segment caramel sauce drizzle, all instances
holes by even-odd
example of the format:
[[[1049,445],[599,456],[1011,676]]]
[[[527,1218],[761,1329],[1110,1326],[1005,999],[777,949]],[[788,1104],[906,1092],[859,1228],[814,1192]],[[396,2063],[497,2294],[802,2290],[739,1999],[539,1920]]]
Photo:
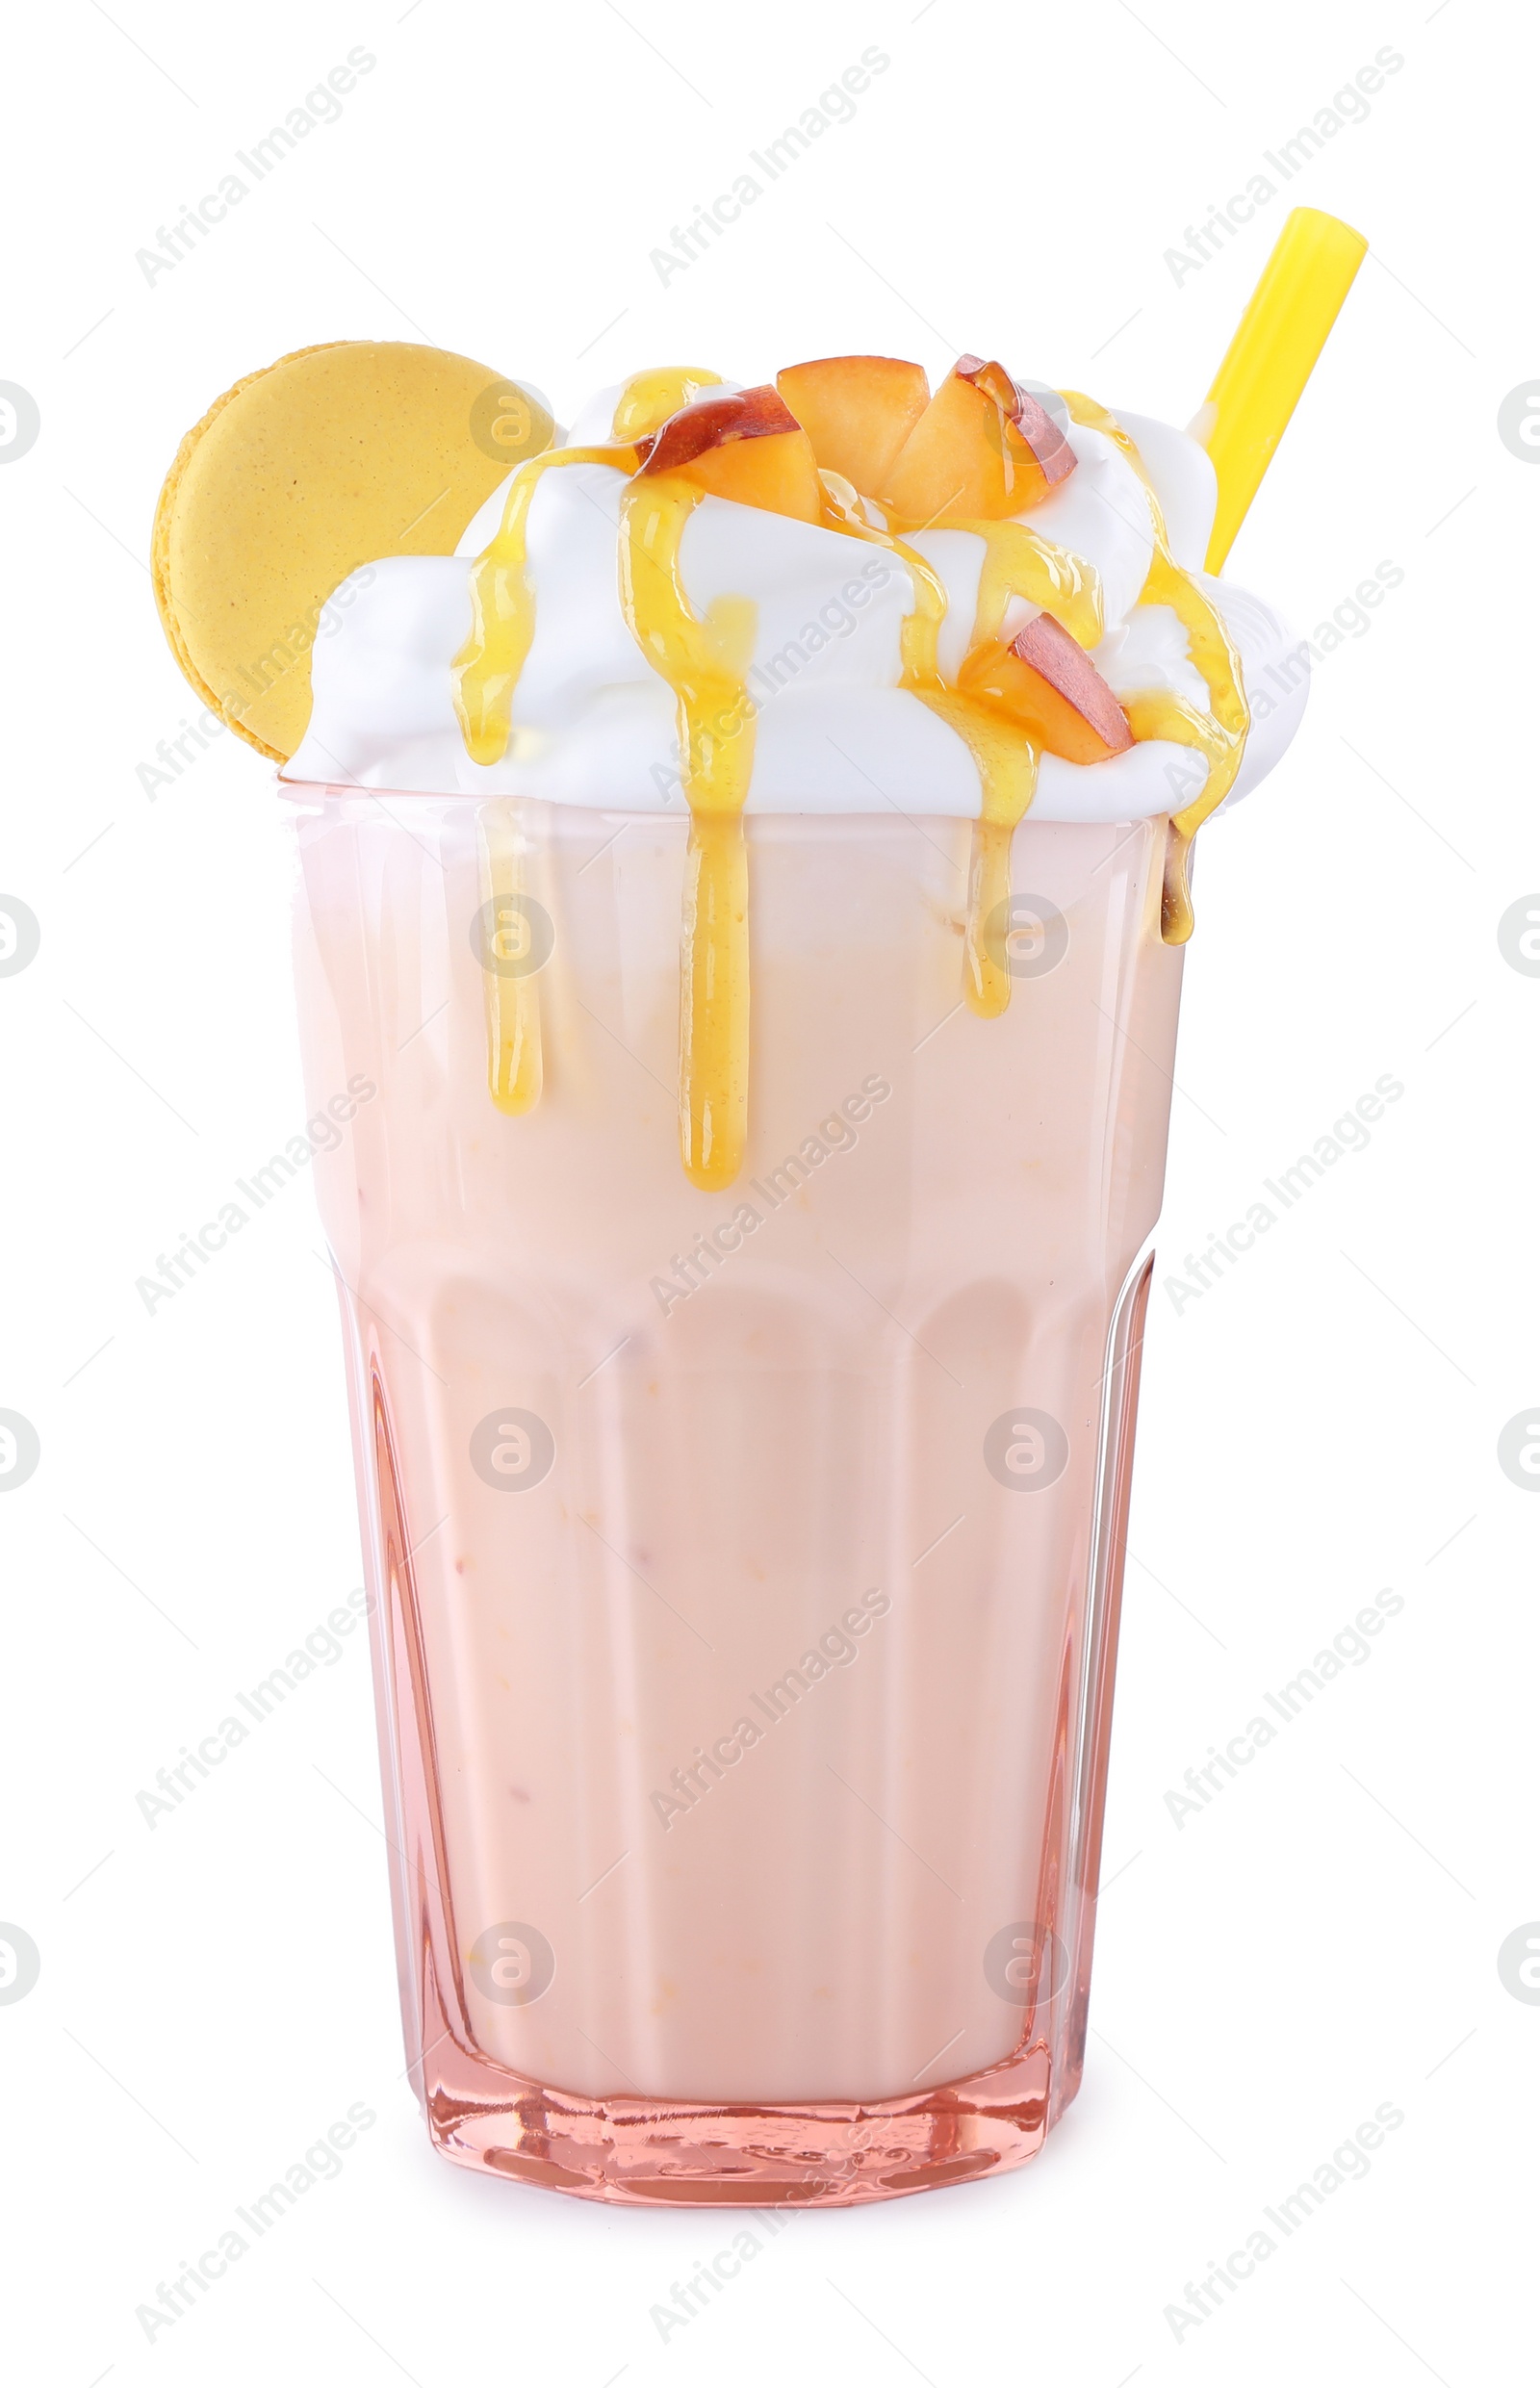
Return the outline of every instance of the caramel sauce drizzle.
[[[619,554],[621,603],[629,627],[651,666],[674,691],[677,700],[681,780],[691,816],[681,924],[679,1111],[681,1161],[692,1183],[705,1190],[724,1189],[739,1173],[747,1136],[749,1047],[749,917],[747,855],[742,819],[754,757],[756,713],[747,686],[758,608],[746,598],[722,597],[698,617],[684,591],[678,561],[683,530],[705,492],[676,474],[632,478],[622,497]]]
[[[1009,1005],[1011,990],[1003,925],[1009,920],[1011,851],[1014,829],[1031,806],[1041,755],[1019,725],[948,685],[938,664],[938,637],[946,610],[945,590],[937,573],[914,548],[867,522],[855,492],[838,475],[822,475],[833,526],[890,550],[909,570],[916,602],[901,631],[901,682],[964,740],[980,776],[982,808],[972,831],[964,932],[963,990],[968,1007],[980,1017],[997,1017]],[[987,546],[970,642],[975,647],[998,634],[1010,601],[1015,595],[1055,613],[1078,643],[1094,645],[1101,637],[1102,606],[1099,580],[1092,567],[1019,524],[971,520],[954,526],[981,535]]]
[[[1000,637],[1008,603],[1019,596],[1053,616],[1084,650],[1094,649],[1106,632],[1100,578],[1092,565],[1015,521],[967,520],[954,526],[982,537],[987,551],[980,582],[970,644],[975,649]]]
[[[1190,881],[1191,854],[1196,832],[1228,793],[1239,771],[1250,724],[1239,654],[1222,617],[1172,555],[1162,511],[1134,441],[1105,408],[1078,392],[1063,393],[1073,420],[1113,439],[1138,473],[1148,501],[1155,544],[1151,566],[1138,603],[1169,605],[1187,633],[1191,656],[1210,695],[1210,711],[1204,715],[1173,691],[1156,690],[1133,696],[1122,704],[1136,740],[1163,739],[1195,749],[1207,758],[1208,774],[1198,797],[1170,815],[1162,901],[1162,936],[1167,944],[1186,943],[1194,926]]]
[[[529,957],[530,926],[521,902],[525,892],[524,841],[511,805],[496,803],[482,807],[477,822],[478,879],[482,903],[483,995],[487,1040],[489,1090],[495,1106],[509,1117],[528,1113],[538,1102],[543,1087],[543,1055],[538,983],[533,973],[515,968]]]
[[[647,370],[631,376],[623,389],[613,413],[611,429],[614,440],[635,442],[651,435],[674,415],[711,388],[721,388],[722,377],[710,369],[667,367]]]
[[[981,1017],[997,1017],[1010,1005],[1011,978],[1005,962],[1014,833],[1035,796],[1040,756],[1019,728],[983,706],[953,698],[950,706],[933,706],[966,739],[980,774],[983,804],[972,835],[964,937],[963,986],[968,1008]],[[1083,649],[1096,646],[1104,633],[1104,614],[1099,578],[1092,566],[1017,522],[968,520],[956,526],[982,536],[987,546],[969,645],[975,650],[1000,636],[1010,600],[1019,597],[1053,615]]]
[[[510,738],[513,694],[533,640],[536,598],[526,571],[527,516],[535,490],[545,472],[557,465],[596,461],[634,470],[634,446],[558,449],[530,459],[513,475],[498,533],[475,563],[471,578],[473,624],[470,638],[452,663],[455,706],[469,755],[486,766],[501,760]],[[478,877],[483,912],[483,991],[490,1091],[495,1106],[511,1117],[526,1114],[538,1102],[544,1082],[539,989],[534,974],[507,974],[497,963],[518,959],[518,939],[528,935],[527,922],[516,899],[522,895],[522,840],[506,805],[488,805],[477,819]]]
[[[473,625],[470,639],[453,660],[454,703],[469,756],[480,765],[496,764],[503,757],[509,740],[513,695],[535,633],[535,595],[526,571],[527,518],[534,492],[545,473],[557,466],[603,462],[631,474],[637,463],[634,444],[554,449],[527,461],[513,475],[499,531],[475,563],[471,579]]]
[[[507,750],[514,692],[534,635],[535,599],[526,569],[527,512],[540,475],[556,465],[604,462],[631,475],[622,496],[618,563],[622,611],[643,655],[676,695],[681,779],[690,812],[681,922],[679,1110],[680,1152],[687,1176],[704,1191],[728,1187],[741,1168],[749,1129],[749,874],[743,817],[753,766],[757,708],[747,687],[758,615],[753,600],[722,596],[698,616],[685,592],[679,563],[683,533],[704,491],[679,475],[636,475],[638,444],[720,377],[699,368],[664,368],[632,376],[615,407],[614,445],[566,448],[530,460],[513,476],[499,531],[472,573],[473,630],[454,665],[455,706],[472,759],[496,764]],[[937,658],[947,596],[938,575],[915,549],[869,520],[857,491],[838,475],[823,473],[826,527],[889,550],[909,573],[914,603],[900,630],[901,684],[964,739],[980,776],[981,809],[973,824],[964,935],[963,996],[979,1017],[998,1016],[1011,1001],[1005,952],[1014,831],[1033,803],[1041,753],[1017,723],[948,684]],[[1165,738],[1203,753],[1209,772],[1200,796],[1171,816],[1161,917],[1165,941],[1184,942],[1194,926],[1187,872],[1194,835],[1234,783],[1249,724],[1238,655],[1220,616],[1172,556],[1163,518],[1135,444],[1103,407],[1066,392],[1071,418],[1113,438],[1140,475],[1150,507],[1155,550],[1140,603],[1169,604],[1182,623],[1213,709],[1206,713],[1168,690],[1136,695],[1124,706],[1136,739]],[[986,546],[969,648],[997,639],[1014,597],[1048,611],[1084,649],[1098,645],[1105,628],[1100,581],[1092,566],[1017,522],[966,521]],[[489,1085],[499,1109],[517,1115],[538,1101],[543,1077],[538,994],[534,977],[486,970]],[[523,933],[523,846],[509,808],[489,804],[478,826],[478,869],[495,938]]]

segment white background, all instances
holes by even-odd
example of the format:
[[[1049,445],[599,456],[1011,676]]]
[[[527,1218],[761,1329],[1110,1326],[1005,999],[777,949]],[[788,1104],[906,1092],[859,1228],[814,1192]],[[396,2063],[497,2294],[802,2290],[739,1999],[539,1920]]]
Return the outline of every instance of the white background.
[[[1499,403],[1540,361],[1531,245],[1534,42],[1517,10],[1332,3],[1281,13],[1202,1],[707,7],[701,0],[232,7],[63,0],[12,17],[4,377],[37,398],[41,436],[3,468],[6,822],[0,882],[41,920],[39,958],[3,981],[8,1216],[0,1401],[37,1425],[41,1465],[4,1500],[4,1916],[41,1948],[38,1986],[1,2011],[11,2368],[28,2382],[495,2382],[927,2381],[1493,2383],[1530,2340],[1537,2009],[1503,1989],[1498,1948],[1540,1910],[1533,1800],[1534,1502],[1498,1467],[1499,1431],[1540,1389],[1532,1200],[1538,980],[1503,961],[1498,919],[1540,882],[1533,766],[1532,544],[1540,474],[1499,441]],[[136,771],[194,708],[160,636],[144,563],[157,487],[182,432],[237,375],[311,341],[424,337],[534,380],[567,420],[589,387],[669,358],[757,381],[792,357],[877,349],[944,367],[964,347],[1180,423],[1195,408],[1291,202],[1346,215],[1373,250],[1232,560],[1309,631],[1388,558],[1405,580],[1320,667],[1303,732],[1273,782],[1205,840],[1145,1380],[1089,2064],[1083,2094],[1040,2159],[1011,2178],[855,2213],[799,2216],[706,2313],[661,2345],[649,2307],[732,2237],[732,2218],[595,2208],[456,2172],[431,2154],[401,2071],[367,1660],[360,1637],[152,1834],[135,1797],[360,1580],[337,1325],[307,1188],[291,1188],[176,1301],[146,1317],[134,1281],[300,1124],[280,851],[266,766],[227,736],[150,803]],[[379,2118],[345,2163],[153,2346],[134,2311],[357,2100]],[[1159,1284],[1387,1072],[1405,1096],[1221,1283],[1178,1311]],[[1246,1772],[1179,1831],[1164,1797],[1387,1584],[1405,1609]],[[649,253],[874,43],[890,66],[707,256],[662,285]],[[374,70],[192,256],[148,285],[134,254],[360,43]],[[1165,2311],[1386,2100],[1405,2122],[1219,2311],[1177,2338]],[[1403,67],[1226,249],[1178,281],[1165,256],[1387,44]]]

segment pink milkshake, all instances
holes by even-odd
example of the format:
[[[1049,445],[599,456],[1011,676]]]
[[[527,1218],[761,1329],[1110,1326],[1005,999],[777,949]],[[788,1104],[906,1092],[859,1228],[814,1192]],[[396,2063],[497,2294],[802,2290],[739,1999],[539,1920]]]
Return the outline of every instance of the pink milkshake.
[[[537,402],[465,360],[360,343],[302,353],[232,391],[183,446],[157,528],[157,587],[176,652],[200,687],[288,617],[283,673],[226,717],[280,760],[296,856],[296,964],[308,1095],[345,1133],[315,1164],[347,1349],[408,2060],[435,2144],[461,2164],[610,2202],[853,2203],[981,2177],[1031,2156],[1080,2084],[1142,1338],[1164,1166],[1194,835],[1285,753],[1306,693],[1282,622],[1218,571],[1363,249],[1343,225],[1295,215],[1193,436],[962,356],[937,383],[902,359],[822,358],[748,390],[693,366],[648,371],[597,397],[563,439]],[[396,462],[364,485],[350,476],[368,421]],[[380,540],[414,475],[441,494]],[[219,596],[225,548],[248,569],[238,608]]]
[[[1182,954],[1159,934],[1164,825],[1027,824],[1017,833],[1010,1009],[987,1021],[959,1000],[970,834],[955,819],[764,817],[751,824],[755,1045],[746,1167],[725,1194],[695,1190],[680,1170],[673,1126],[681,820],[524,807],[525,886],[553,934],[538,974],[545,1085],[537,1111],[508,1118],[488,1103],[475,802],[301,792],[300,990],[311,1100],[359,1079],[377,1091],[321,1167],[320,1197],[343,1292],[365,1518],[400,1785],[391,1824],[410,2031],[433,2132],[447,2151],[531,2177],[650,2196],[731,2177],[757,2198],[961,2178],[1033,2145],[1078,2081],[1094,1905],[1102,1777],[1147,1239],[1159,1206]],[[844,2144],[856,2109],[876,2109],[869,2147]]]

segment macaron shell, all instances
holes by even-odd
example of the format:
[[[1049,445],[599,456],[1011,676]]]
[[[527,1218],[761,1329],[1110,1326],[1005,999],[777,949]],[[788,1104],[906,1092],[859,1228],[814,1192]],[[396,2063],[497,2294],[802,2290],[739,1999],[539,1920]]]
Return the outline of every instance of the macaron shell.
[[[205,703],[254,747],[277,762],[289,758],[304,735],[311,709],[310,655],[326,598],[358,566],[388,555],[450,555],[469,522],[513,466],[549,446],[554,425],[531,398],[526,437],[510,442],[491,427],[507,419],[492,395],[517,386],[475,360],[413,344],[345,342],[298,350],[234,384],[183,440],[161,495],[153,531],[152,575],[163,626],[183,671]]]

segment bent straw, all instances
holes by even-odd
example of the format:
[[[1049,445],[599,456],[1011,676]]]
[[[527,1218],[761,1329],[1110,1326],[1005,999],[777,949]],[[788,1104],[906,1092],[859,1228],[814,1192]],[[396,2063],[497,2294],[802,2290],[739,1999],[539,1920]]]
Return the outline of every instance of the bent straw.
[[[1362,236],[1343,221],[1317,210],[1300,208],[1291,212],[1216,375],[1195,429],[1215,465],[1219,486],[1218,509],[1206,558],[1206,571],[1218,575],[1330,332],[1369,245]]]

